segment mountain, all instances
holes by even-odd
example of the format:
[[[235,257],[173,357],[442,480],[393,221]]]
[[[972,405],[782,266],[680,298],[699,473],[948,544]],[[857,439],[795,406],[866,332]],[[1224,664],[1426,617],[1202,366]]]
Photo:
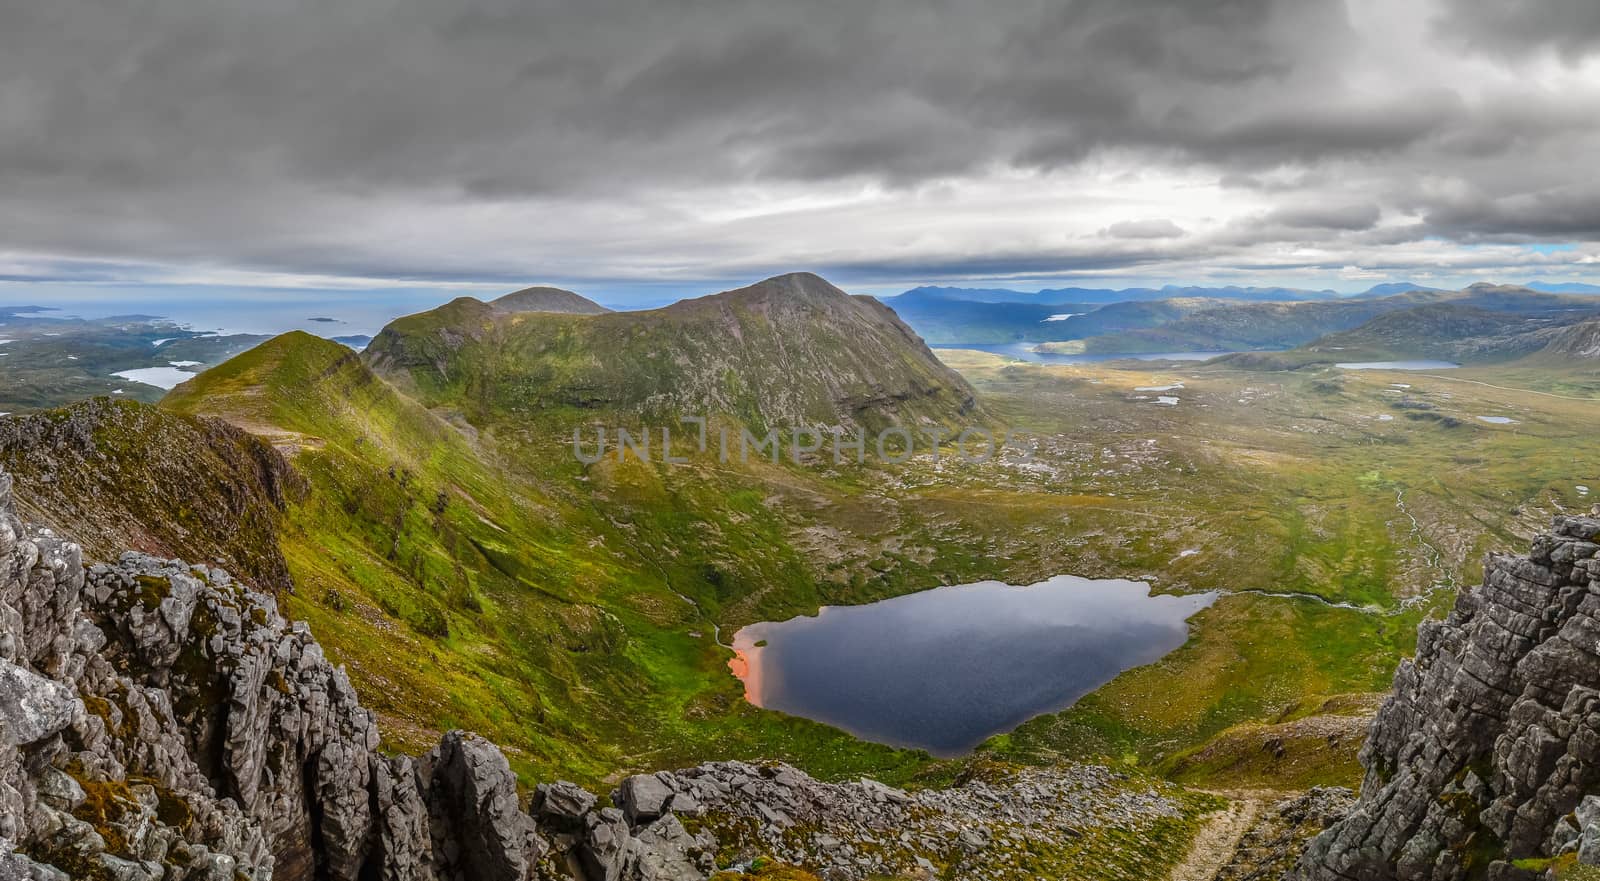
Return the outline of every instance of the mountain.
[[[552,287],[534,286],[501,296],[490,303],[496,310],[503,312],[549,312],[569,314],[599,314],[613,311],[571,291]]]
[[[883,299],[897,307],[903,302],[914,300],[943,300],[985,303],[1028,303],[1036,304],[1046,303],[1040,292],[1027,292],[1008,289],[984,288],[967,288],[947,286],[920,286]],[[1102,290],[1103,295],[1113,293],[1109,290]]]
[[[753,428],[817,426],[955,425],[981,417],[974,392],[961,377],[940,362],[917,335],[888,308],[870,297],[852,297],[812,273],[797,273],[654,310],[581,315],[540,312],[507,312],[468,298],[390,323],[374,340],[362,356],[370,367],[428,406],[458,408],[476,421],[593,418],[607,413],[675,425],[682,416],[723,416]]]
[[[1119,293],[1124,295],[1121,299],[1205,298],[1262,302],[1291,301],[1311,301],[1339,299],[1342,295],[1330,289],[1315,290],[1270,286],[1223,286],[1219,287],[1166,285],[1158,289],[1131,289]]]
[[[988,345],[1067,338],[1075,331],[1071,323],[1077,316],[1100,308],[1092,304],[1051,304],[1023,302],[982,302],[960,299],[949,299],[924,292],[908,292],[885,302],[926,341],[939,345],[962,344]],[[1074,315],[1069,319],[1051,318],[1061,315]]]
[[[1444,292],[1444,289],[1402,281],[1404,282],[1383,283],[1377,284],[1356,296],[1371,297],[1384,297],[1416,291],[1429,292]]]
[[[1582,294],[1600,294],[1600,285],[1573,282],[1555,283],[1540,281],[1531,281],[1524,286],[1529,289],[1549,293]]]
[[[1435,303],[1495,312],[1526,319],[1570,320],[1591,313],[1595,304],[1582,298],[1540,293],[1522,287],[1479,283],[1457,292],[1414,291],[1385,297],[1360,297],[1324,302],[1226,304],[1212,307],[1152,328],[1084,339],[1084,350],[1095,353],[1289,349],[1331,334],[1352,330],[1381,315]],[[1445,313],[1422,313],[1421,323],[1436,323]]]
[[[1547,317],[1590,307],[1583,300],[1518,286],[1480,283],[1456,292],[1406,282],[1378,284],[1360,294],[1344,298],[1334,292],[1265,287],[1165,287],[1157,289],[1063,289],[1032,294],[1004,290],[919,287],[887,300],[912,327],[933,343],[944,345],[988,345],[1028,342],[1086,341],[1073,350],[1094,353],[1122,353],[1290,348],[1331,333],[1352,329],[1380,313],[1433,302],[1456,302],[1467,306]],[[1162,307],[1139,308],[1144,304],[1167,304]]]
[[[1595,653],[1595,634],[1600,631],[1599,566],[1600,517],[1556,516],[1551,531],[1536,538],[1527,556],[1496,554],[1487,558],[1482,585],[1463,589],[1445,621],[1427,620],[1420,627],[1416,658],[1399,666],[1391,695],[1378,714],[1361,757],[1366,774],[1354,809],[1310,843],[1293,877],[1299,881],[1400,878],[1440,881],[1474,878],[1538,878],[1548,869],[1600,862],[1600,755],[1600,719],[1595,712],[1600,694],[1600,660]]]
[[[908,294],[887,301],[903,319],[928,341],[942,345],[987,345],[1075,340],[1091,336],[1159,326],[1204,309],[1226,305],[1228,301],[1202,298],[1176,298],[1130,301],[1099,304],[1091,302],[1047,304],[1011,302],[988,303],[946,298],[931,293]]]
[[[557,496],[482,444],[472,428],[443,419],[375,375],[356,352],[327,340],[293,331],[201,374],[168,394],[160,409],[177,415],[216,417],[246,429],[282,450],[310,489],[286,510],[278,541],[296,589],[282,600],[285,612],[311,621],[402,749],[422,751],[439,738],[444,717],[512,747],[517,773],[558,766],[572,779],[595,780],[616,762],[618,743],[644,749],[640,725],[655,725],[678,692],[656,676],[664,643],[685,650],[655,624],[602,595],[610,589],[682,604],[661,586],[659,572],[677,573],[676,563],[655,569],[582,497]],[[685,550],[683,566],[704,566],[699,554]],[[741,569],[729,566],[727,579],[739,585]]]
[[[1154,327],[1085,338],[1083,351],[1095,353],[1198,351],[1218,351],[1290,348],[1332,332],[1354,328],[1383,312],[1405,307],[1405,303],[1393,298],[1353,299],[1325,302],[1261,303],[1214,306]]]
[[[1570,319],[1530,318],[1519,313],[1495,311],[1454,303],[1436,303],[1382,314],[1354,329],[1325,335],[1304,346],[1302,351],[1320,353],[1341,361],[1421,358],[1473,363],[1501,361],[1519,357],[1544,349]]]

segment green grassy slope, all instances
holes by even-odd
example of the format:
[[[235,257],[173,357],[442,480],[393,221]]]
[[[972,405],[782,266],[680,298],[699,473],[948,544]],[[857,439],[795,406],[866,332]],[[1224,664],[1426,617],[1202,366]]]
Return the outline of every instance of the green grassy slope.
[[[838,731],[749,708],[725,666],[729,654],[714,643],[712,622],[678,590],[714,611],[723,599],[784,587],[750,614],[791,612],[819,600],[784,547],[782,523],[754,489],[660,480],[656,470],[634,462],[594,467],[591,489],[551,492],[533,468],[508,464],[467,430],[451,426],[380,380],[348,349],[298,333],[285,335],[174,390],[162,406],[176,412],[220,415],[259,432],[287,450],[312,487],[308,498],[290,509],[281,538],[298,591],[284,602],[290,615],[308,620],[333,655],[349,666],[365,701],[383,714],[386,734],[397,748],[424,749],[443,727],[471,727],[506,745],[517,769],[535,781],[559,775],[595,783],[621,770],[681,764],[712,756],[787,757],[827,773],[864,772],[899,778],[921,766],[926,757],[853,743]],[[714,531],[721,535],[696,544],[682,536]]]

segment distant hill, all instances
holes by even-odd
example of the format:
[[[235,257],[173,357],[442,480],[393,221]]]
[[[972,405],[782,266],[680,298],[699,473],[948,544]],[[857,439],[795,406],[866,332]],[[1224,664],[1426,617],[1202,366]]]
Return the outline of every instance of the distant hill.
[[[1532,281],[1525,285],[1528,289],[1550,293],[1581,294],[1600,294],[1600,285],[1574,282],[1554,283],[1539,281]]]
[[[1405,282],[1379,284],[1361,294],[1347,297],[1331,290],[1311,290],[1281,287],[1233,286],[1210,287],[1169,285],[1158,288],[1065,288],[1026,292],[1006,289],[923,286],[883,300],[929,342],[941,345],[989,345],[1022,342],[1066,341],[1161,326],[1203,309],[1258,303],[1336,303],[1362,299],[1373,300],[1408,292],[1445,293],[1436,289]],[[1172,339],[1212,349],[1222,344],[1198,342],[1206,335],[1192,336],[1179,330]],[[1170,304],[1145,311],[1129,310],[1129,304]],[[1357,306],[1355,324],[1365,314]],[[1299,339],[1303,334],[1295,333],[1286,338]]]
[[[1387,297],[1361,297],[1322,302],[1228,304],[1206,309],[1158,327],[1084,339],[1084,351],[1099,353],[1181,351],[1215,351],[1294,348],[1334,333],[1356,329],[1377,316],[1433,303],[1446,303],[1483,310],[1503,312],[1526,318],[1554,319],[1579,317],[1595,305],[1584,299],[1531,291],[1523,287],[1480,283],[1458,292],[1413,291]]]
[[[1600,287],[1576,283],[1517,285],[1478,283],[1462,291],[1451,291],[1407,281],[1378,283],[1360,294],[1342,295],[1330,290],[1243,286],[1206,287],[1169,285],[1159,288],[1066,288],[1027,292],[992,288],[918,287],[884,300],[926,339],[936,345],[988,345],[1024,342],[1063,342],[1110,335],[1117,338],[1086,343],[1082,348],[1092,352],[1134,352],[1293,347],[1329,333],[1352,329],[1381,312],[1450,298],[1489,309],[1537,309],[1539,304],[1530,297],[1600,293]],[[1146,312],[1128,310],[1129,304],[1170,303]],[[1565,300],[1547,300],[1551,309],[1583,308]]]
[[[1416,291],[1431,292],[1444,292],[1448,290],[1409,282],[1394,282],[1392,283],[1383,283],[1375,285],[1359,295],[1365,297],[1384,297]]]
[[[907,294],[884,301],[929,342],[941,345],[984,345],[1075,340],[1091,336],[1158,326],[1205,309],[1226,305],[1233,301],[1194,297],[1126,301],[1106,304],[1086,302],[1060,303],[981,302],[946,298],[929,292]]]
[[[1303,351],[1327,354],[1331,360],[1380,360],[1420,358],[1476,363],[1509,360],[1540,350],[1561,330],[1562,318],[1532,318],[1516,312],[1496,311],[1455,303],[1436,303],[1383,314],[1352,330],[1327,335],[1305,346]]]
[[[1096,303],[1052,304],[1021,302],[984,302],[946,298],[923,291],[909,293],[884,301],[926,341],[936,344],[1003,344],[1021,341],[1040,341],[1075,338],[1080,328],[1072,323],[1078,316],[1100,308]],[[1073,318],[1052,320],[1052,316],[1073,315]]]
[[[1213,287],[1168,285],[1158,288],[1127,288],[1123,289],[1070,287],[1029,292],[1006,289],[926,286],[911,289],[897,296],[884,299],[898,310],[903,299],[942,300],[984,303],[1022,303],[1052,305],[1069,304],[1101,304],[1181,298],[1205,298],[1246,301],[1288,301],[1334,299],[1342,296],[1333,290],[1311,290],[1281,287],[1229,286]]]
[[[460,410],[473,420],[499,422],[585,415],[676,420],[681,416],[724,414],[750,426],[836,425],[868,427],[929,422],[952,424],[973,419],[979,406],[968,383],[938,360],[919,337],[887,307],[870,297],[852,297],[814,274],[798,273],[773,278],[745,288],[680,302],[661,309],[581,315],[540,312],[508,312],[467,297],[391,323],[366,348],[365,363],[430,406]]]
[[[602,314],[612,310],[570,291],[552,287],[534,286],[505,295],[489,302],[495,309],[502,312],[548,312],[572,314]]]
[[[1188,351],[1218,351],[1290,348],[1332,332],[1354,328],[1384,312],[1405,307],[1395,298],[1362,299],[1321,302],[1265,303],[1216,306],[1156,327],[1084,339],[1084,351],[1092,353]]]

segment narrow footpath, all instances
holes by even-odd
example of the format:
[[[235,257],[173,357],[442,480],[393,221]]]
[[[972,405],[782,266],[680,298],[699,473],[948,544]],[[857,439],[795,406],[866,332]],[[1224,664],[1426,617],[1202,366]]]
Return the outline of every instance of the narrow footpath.
[[[1269,794],[1251,791],[1229,791],[1215,793],[1231,800],[1230,804],[1209,817],[1205,824],[1197,834],[1185,859],[1173,869],[1168,881],[1212,881],[1231,860],[1243,836],[1255,823],[1263,807],[1269,801]]]

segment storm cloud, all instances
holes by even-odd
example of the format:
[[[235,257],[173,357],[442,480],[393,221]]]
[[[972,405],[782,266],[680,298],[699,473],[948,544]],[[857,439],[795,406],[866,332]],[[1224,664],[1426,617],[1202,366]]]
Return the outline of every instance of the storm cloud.
[[[1120,275],[1177,281],[1309,278],[1352,267],[1447,278],[1581,271],[1600,255],[1592,159],[1600,145],[1600,21],[1586,0],[1540,4],[1294,0],[1047,0],[743,3],[685,0],[555,2],[380,0],[141,0],[60,0],[0,8],[0,273],[14,279],[255,280],[262,283],[711,284],[804,267],[863,284]],[[1527,244],[1570,243],[1558,259]]]

